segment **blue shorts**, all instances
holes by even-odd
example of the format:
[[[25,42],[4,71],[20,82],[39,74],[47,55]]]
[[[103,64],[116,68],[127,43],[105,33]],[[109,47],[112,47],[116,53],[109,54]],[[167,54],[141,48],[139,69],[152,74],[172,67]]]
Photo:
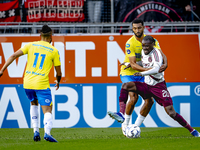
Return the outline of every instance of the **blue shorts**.
[[[41,90],[25,89],[26,94],[28,98],[31,102],[35,100],[38,100],[38,103],[41,105],[47,106],[51,106],[52,105],[52,101],[51,90],[48,88],[49,89]]]
[[[135,81],[144,82],[144,76],[140,76],[126,75],[124,76],[120,75],[120,80],[121,78],[122,83],[133,82]]]

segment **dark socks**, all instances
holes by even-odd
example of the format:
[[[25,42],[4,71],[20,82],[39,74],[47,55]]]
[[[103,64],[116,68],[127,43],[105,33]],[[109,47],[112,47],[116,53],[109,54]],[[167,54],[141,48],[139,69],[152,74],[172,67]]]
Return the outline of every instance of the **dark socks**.
[[[126,103],[128,99],[128,91],[124,89],[121,89],[119,98],[120,112],[124,114],[125,113]]]
[[[187,129],[191,132],[194,130],[187,122],[182,116],[177,113],[176,112],[176,116],[174,117],[174,121],[175,120],[181,125]]]
[[[126,104],[123,102],[119,102],[120,108],[120,112],[124,114],[125,114],[125,112]]]

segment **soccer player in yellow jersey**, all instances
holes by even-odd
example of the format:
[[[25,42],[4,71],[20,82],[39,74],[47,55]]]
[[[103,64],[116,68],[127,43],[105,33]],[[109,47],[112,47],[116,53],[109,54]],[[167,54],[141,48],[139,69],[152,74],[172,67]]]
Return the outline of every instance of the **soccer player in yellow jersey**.
[[[142,44],[142,40],[146,35],[142,32],[144,32],[144,25],[143,21],[139,19],[135,19],[132,23],[132,29],[134,33],[134,34],[126,43],[126,47],[125,58],[124,62],[121,67],[120,76],[122,83],[137,81],[144,82],[144,77],[138,76],[133,76],[134,73],[148,70],[148,68],[143,68],[141,65],[141,58]],[[138,100],[138,94],[133,92],[129,92],[130,99],[127,105],[126,104],[128,97],[125,98],[119,97],[120,112],[113,112],[109,111],[108,114],[110,116],[119,122],[122,123],[122,130],[124,135],[124,130],[129,123],[131,114],[132,114],[134,107]],[[139,126],[141,125],[145,118],[148,114],[154,102],[152,98],[150,99],[146,99],[140,111],[140,113],[137,118],[135,124]],[[161,50],[158,42],[156,39],[155,47],[161,51],[163,58],[163,62],[164,62],[159,71],[161,72],[165,70],[167,67],[167,59],[166,57]],[[128,92],[122,89],[121,89],[120,93]],[[122,95],[129,95],[127,94],[119,94]],[[123,100],[126,99],[126,101]]]
[[[50,44],[52,40],[52,31],[50,27],[45,24],[42,28],[40,38],[41,36],[41,41],[31,42],[27,44],[21,48],[8,58],[4,65],[0,71],[0,77],[2,76],[5,69],[17,58],[23,55],[27,54],[27,64],[24,76],[23,85],[27,96],[31,103],[30,114],[31,112],[31,120],[34,130],[34,138],[33,136],[34,141],[40,141],[40,136],[38,124],[38,102],[41,106],[44,114],[44,132],[45,130],[44,139],[47,141],[53,142],[57,142],[57,140],[51,136],[50,132],[53,126],[52,121],[52,98],[50,89],[49,78],[48,76],[53,64],[56,71],[56,77],[57,81],[55,87],[57,87],[56,90],[58,89],[62,74],[61,71],[61,67],[60,56],[58,51],[55,47]]]

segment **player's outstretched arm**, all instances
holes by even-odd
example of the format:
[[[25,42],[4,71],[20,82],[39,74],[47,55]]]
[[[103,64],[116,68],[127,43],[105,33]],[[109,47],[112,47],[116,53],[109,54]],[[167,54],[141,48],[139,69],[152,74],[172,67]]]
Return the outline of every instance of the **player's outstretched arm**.
[[[62,76],[61,67],[62,66],[55,66],[56,74],[56,83],[55,87],[57,87],[56,90],[60,89],[59,88],[60,81]]]
[[[159,70],[159,74],[160,73],[166,70],[168,66],[167,58],[165,54],[163,53],[161,49],[157,49],[160,51],[163,58],[163,63]]]
[[[1,68],[0,73],[0,78],[2,76],[4,71],[14,60],[24,54],[23,53],[21,50],[19,50],[17,51],[9,57],[7,61],[5,63],[3,67]]]

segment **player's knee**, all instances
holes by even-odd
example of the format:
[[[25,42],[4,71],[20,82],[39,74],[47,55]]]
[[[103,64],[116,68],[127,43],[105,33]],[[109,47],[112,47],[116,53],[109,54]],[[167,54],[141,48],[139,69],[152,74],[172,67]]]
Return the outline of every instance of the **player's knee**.
[[[172,118],[175,118],[176,114],[176,112],[172,110],[167,110],[167,114]]]
[[[153,99],[149,99],[148,101],[148,105],[151,106],[154,104],[154,100]]]
[[[135,106],[136,102],[137,104],[138,99],[134,97],[130,97],[129,104],[130,102],[130,104]]]
[[[144,104],[146,107],[150,107],[154,104],[154,100],[152,99],[146,99],[144,103]]]
[[[35,101],[31,101],[31,105],[37,105],[38,107],[38,100],[33,100]]]
[[[122,86],[123,89],[128,90],[127,87],[127,83],[123,83]]]
[[[175,118],[176,114],[176,112],[173,107],[172,105],[168,105],[170,106],[166,106],[165,109],[165,110],[167,113],[171,118]]]
[[[48,113],[52,113],[52,107],[50,106],[41,106],[43,111],[43,114]]]

